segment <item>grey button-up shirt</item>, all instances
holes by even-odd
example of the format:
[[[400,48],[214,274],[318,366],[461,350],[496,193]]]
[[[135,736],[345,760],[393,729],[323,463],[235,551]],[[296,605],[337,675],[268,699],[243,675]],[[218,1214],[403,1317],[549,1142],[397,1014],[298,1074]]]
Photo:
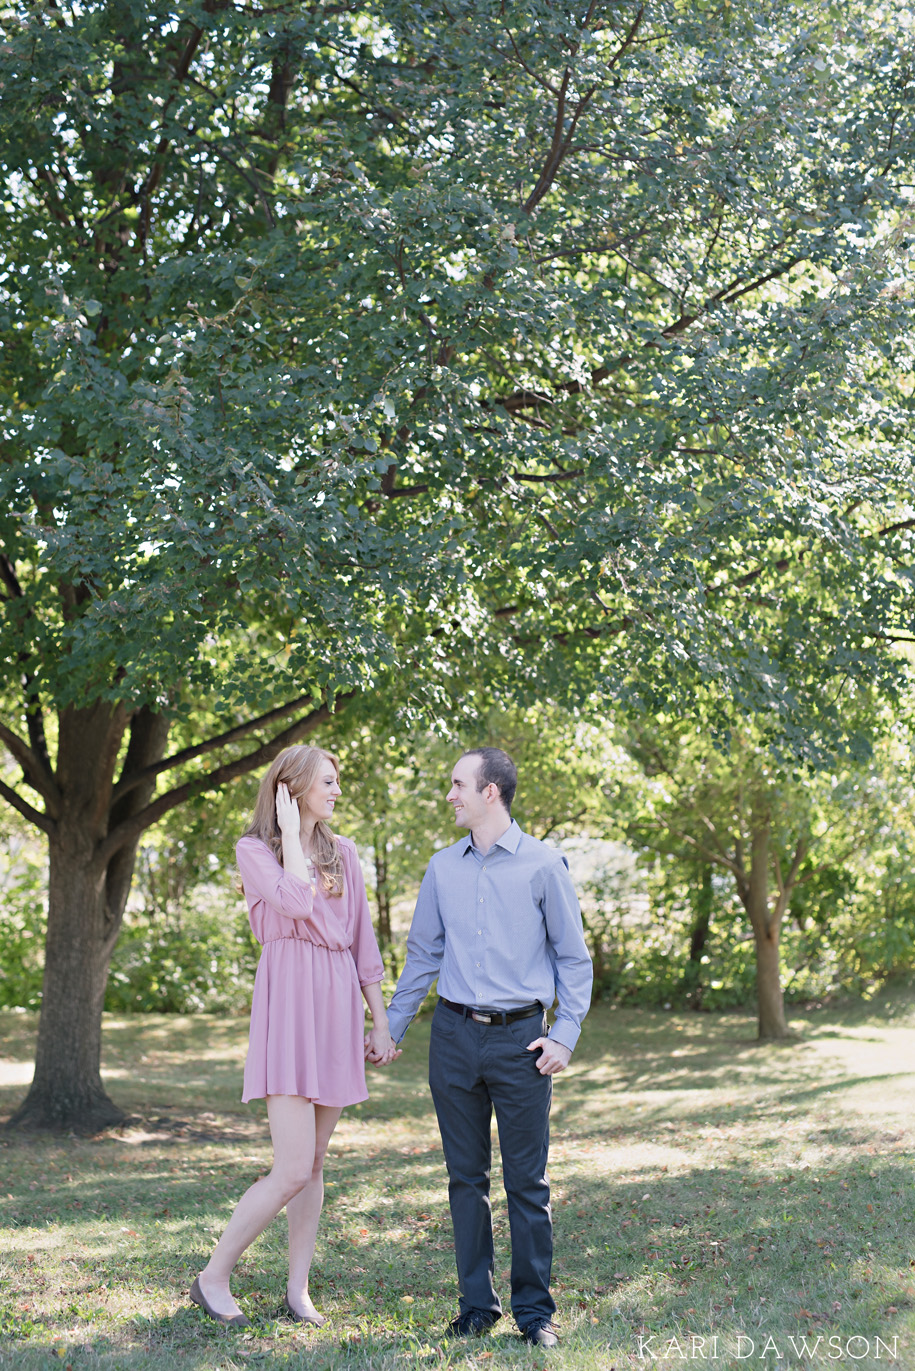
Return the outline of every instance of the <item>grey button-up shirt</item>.
[[[509,1011],[538,1001],[548,1008],[559,998],[550,1036],[573,1051],[590,1001],[593,970],[583,934],[581,914],[564,855],[527,834],[514,822],[485,855],[474,848],[470,834],[433,856],[421,885],[407,944],[406,962],[388,1011],[391,1034],[399,1042],[437,975],[439,995],[462,1004]]]

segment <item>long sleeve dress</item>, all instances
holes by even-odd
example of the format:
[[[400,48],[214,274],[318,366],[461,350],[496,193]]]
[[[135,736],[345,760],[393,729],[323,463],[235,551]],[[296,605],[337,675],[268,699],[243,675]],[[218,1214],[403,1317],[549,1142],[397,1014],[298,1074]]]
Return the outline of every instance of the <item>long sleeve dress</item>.
[[[363,877],[354,843],[338,836],[344,871],[343,896],[333,896],[286,871],[260,839],[246,835],[237,843],[236,854],[254,934],[262,948],[253,994],[249,1043],[244,1079],[243,1102],[273,1094],[300,1096],[316,1104],[341,1107],[367,1099],[363,1050],[364,1014],[361,987],[382,980],[383,967],[372,925]]]

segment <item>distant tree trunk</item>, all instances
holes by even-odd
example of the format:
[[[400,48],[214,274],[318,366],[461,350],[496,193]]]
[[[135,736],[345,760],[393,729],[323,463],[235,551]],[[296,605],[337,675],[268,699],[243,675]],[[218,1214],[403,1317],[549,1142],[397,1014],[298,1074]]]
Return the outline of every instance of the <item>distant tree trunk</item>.
[[[751,924],[755,942],[758,1021],[758,1038],[763,1041],[790,1037],[784,1011],[780,966],[780,935],[784,904],[780,897],[773,908],[770,904],[770,820],[768,814],[753,812],[750,817],[751,835],[751,852],[750,869],[738,882],[738,890]]]
[[[694,917],[690,934],[689,954],[683,977],[683,988],[692,999],[693,1007],[698,1008],[701,1002],[701,976],[702,960],[709,935],[713,904],[712,866],[705,862],[700,865],[694,905]]]
[[[24,1129],[94,1132],[122,1121],[125,1116],[104,1091],[100,1071],[102,1011],[110,959],[118,937],[132,877],[138,842],[121,847],[105,866],[96,855],[100,842],[114,825],[146,805],[155,782],[138,786],[117,803],[111,805],[114,772],[128,717],[121,707],[100,703],[86,710],[66,710],[60,715],[57,778],[60,799],[55,827],[49,835],[49,900],[43,990],[34,1077],[27,1096],[7,1125]],[[168,719],[144,709],[133,715],[124,770],[133,771],[162,758],[168,733]]]
[[[778,1039],[790,1036],[785,1016],[780,964],[780,927],[771,927],[767,930],[755,936],[756,952],[758,1017],[758,1036],[760,1040]]]
[[[392,943],[391,909],[386,838],[385,832],[377,828],[374,833],[373,846],[375,873],[377,916],[377,932],[379,941],[384,948]]]

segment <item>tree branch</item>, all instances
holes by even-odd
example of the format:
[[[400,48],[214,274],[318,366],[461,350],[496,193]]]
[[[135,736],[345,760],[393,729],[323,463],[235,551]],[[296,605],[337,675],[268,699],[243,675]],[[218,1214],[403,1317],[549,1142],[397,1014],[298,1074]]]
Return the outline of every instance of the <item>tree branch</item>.
[[[521,210],[529,217],[552,185],[564,159],[569,152],[578,122],[599,87],[593,85],[581,98],[575,107],[568,130],[565,129],[566,102],[572,74],[571,68],[566,68],[559,89],[538,77],[525,62],[510,32],[506,29],[518,62],[538,84],[556,97],[556,115],[551,146],[537,182]],[[642,22],[645,7],[640,7],[621,45],[606,66],[611,70],[631,45]],[[579,50],[580,42],[572,48],[573,61]],[[593,3],[588,12],[589,19],[594,9]]]
[[[126,794],[137,786],[167,771],[227,745],[251,733],[276,723],[313,702],[313,695],[305,695],[234,727],[201,743],[187,747],[172,755],[132,773],[124,771],[112,791],[112,802],[116,803]],[[356,691],[338,698],[344,705],[354,698]]]
[[[571,77],[571,69],[566,69],[557,97],[557,106],[553,137],[546,161],[535,186],[522,208],[524,214],[530,216],[550,188],[569,149],[580,117],[589,104],[598,87],[592,87],[581,99],[576,106],[567,134],[565,130],[565,116],[568,87]]]
[[[151,198],[160,183],[166,155],[170,146],[170,139],[163,133],[153,155],[153,161],[146,179],[133,196],[134,203],[142,203],[142,208],[138,229],[139,242],[144,248],[148,236],[151,222]],[[184,83],[192,61],[203,35],[203,28],[192,25],[190,34],[174,69],[176,87]],[[159,125],[164,128],[168,111],[175,98],[175,91],[165,103]],[[211,13],[216,8],[212,0],[205,0],[204,9]]]
[[[645,7],[641,6],[636,13],[635,17],[622,43],[614,55],[606,65],[608,69],[612,69],[625,54],[629,47],[634,43],[638,31],[641,26],[645,11]],[[589,26],[586,19],[585,27]]]
[[[60,797],[53,775],[43,764],[38,754],[22,739],[5,725],[0,722],[0,740],[22,768],[26,782],[41,795],[46,802],[53,818],[55,814]]]
[[[576,479],[585,473],[584,467],[572,470],[540,475],[513,470],[511,474],[512,478],[522,482],[537,483],[559,483]]]
[[[55,830],[55,825],[52,819],[34,808],[19,796],[17,792],[0,780],[0,798],[4,799],[23,817],[46,833],[51,835]]]
[[[710,863],[723,867],[732,873],[739,881],[743,875],[742,868],[723,851],[707,846],[693,835],[670,824],[655,822],[652,826],[657,830],[666,832],[683,842]],[[643,838],[639,839],[639,831],[637,827],[633,830],[634,835],[653,851],[667,853],[670,849]]]
[[[800,866],[808,850],[807,839],[803,837],[798,839],[787,879],[783,880],[780,861],[777,852],[774,853],[778,891],[778,895],[772,915],[772,921],[777,927],[783,918],[789,903],[791,894],[797,882],[797,877]]]
[[[95,856],[104,867],[122,846],[136,840],[139,835],[167,813],[193,796],[219,789],[230,781],[247,774],[272,760],[282,749],[295,743],[332,717],[336,707],[322,705],[252,752],[221,766],[199,778],[185,783],[160,796],[136,814],[116,825],[99,845]]]
[[[741,286],[741,278],[736,278],[708,297],[693,313],[683,314],[662,329],[656,338],[647,339],[640,346],[640,353],[659,346],[659,340],[673,338],[701,318],[715,303],[728,304],[784,274],[803,259],[798,256],[784,261],[767,273]],[[608,363],[592,370],[588,384],[592,387],[598,386],[615,372],[632,362],[635,354],[628,352],[618,356]],[[496,402],[511,413],[533,403],[543,404],[543,397],[534,392],[519,390],[501,398]],[[555,388],[555,394],[576,395],[583,393],[584,383],[576,380],[559,384]],[[775,250],[784,245],[784,240],[775,246]]]
[[[55,805],[58,796],[48,751],[42,711],[38,703],[29,708],[29,692],[35,677],[28,671],[29,653],[20,650],[18,657],[24,672],[23,680],[26,696],[26,715],[32,758],[27,779],[51,806]],[[15,565],[7,553],[1,552],[0,557],[0,578],[9,592],[10,600],[25,600],[15,569]],[[25,616],[30,619],[35,619],[34,609],[28,607]],[[14,751],[12,740],[17,740],[16,735],[11,733],[9,739],[10,750]]]
[[[884,537],[893,533],[910,529],[915,528],[915,519],[908,519],[885,526],[877,530],[870,536],[879,537]]]
[[[534,81],[537,85],[550,94],[558,96],[559,92],[555,86],[545,78],[539,76],[530,66],[523,57],[511,31],[507,26],[503,26],[512,48],[516,60],[521,67]],[[508,54],[494,45],[493,49],[498,57],[507,58]]]

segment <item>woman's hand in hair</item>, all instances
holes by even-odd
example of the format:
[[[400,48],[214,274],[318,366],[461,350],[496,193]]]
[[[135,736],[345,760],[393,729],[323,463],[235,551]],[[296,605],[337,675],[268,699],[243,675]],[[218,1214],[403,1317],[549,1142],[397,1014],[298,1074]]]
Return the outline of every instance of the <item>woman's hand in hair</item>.
[[[293,836],[298,836],[300,832],[300,813],[297,801],[291,796],[285,783],[279,782],[276,789],[276,814],[277,824],[281,834]]]

